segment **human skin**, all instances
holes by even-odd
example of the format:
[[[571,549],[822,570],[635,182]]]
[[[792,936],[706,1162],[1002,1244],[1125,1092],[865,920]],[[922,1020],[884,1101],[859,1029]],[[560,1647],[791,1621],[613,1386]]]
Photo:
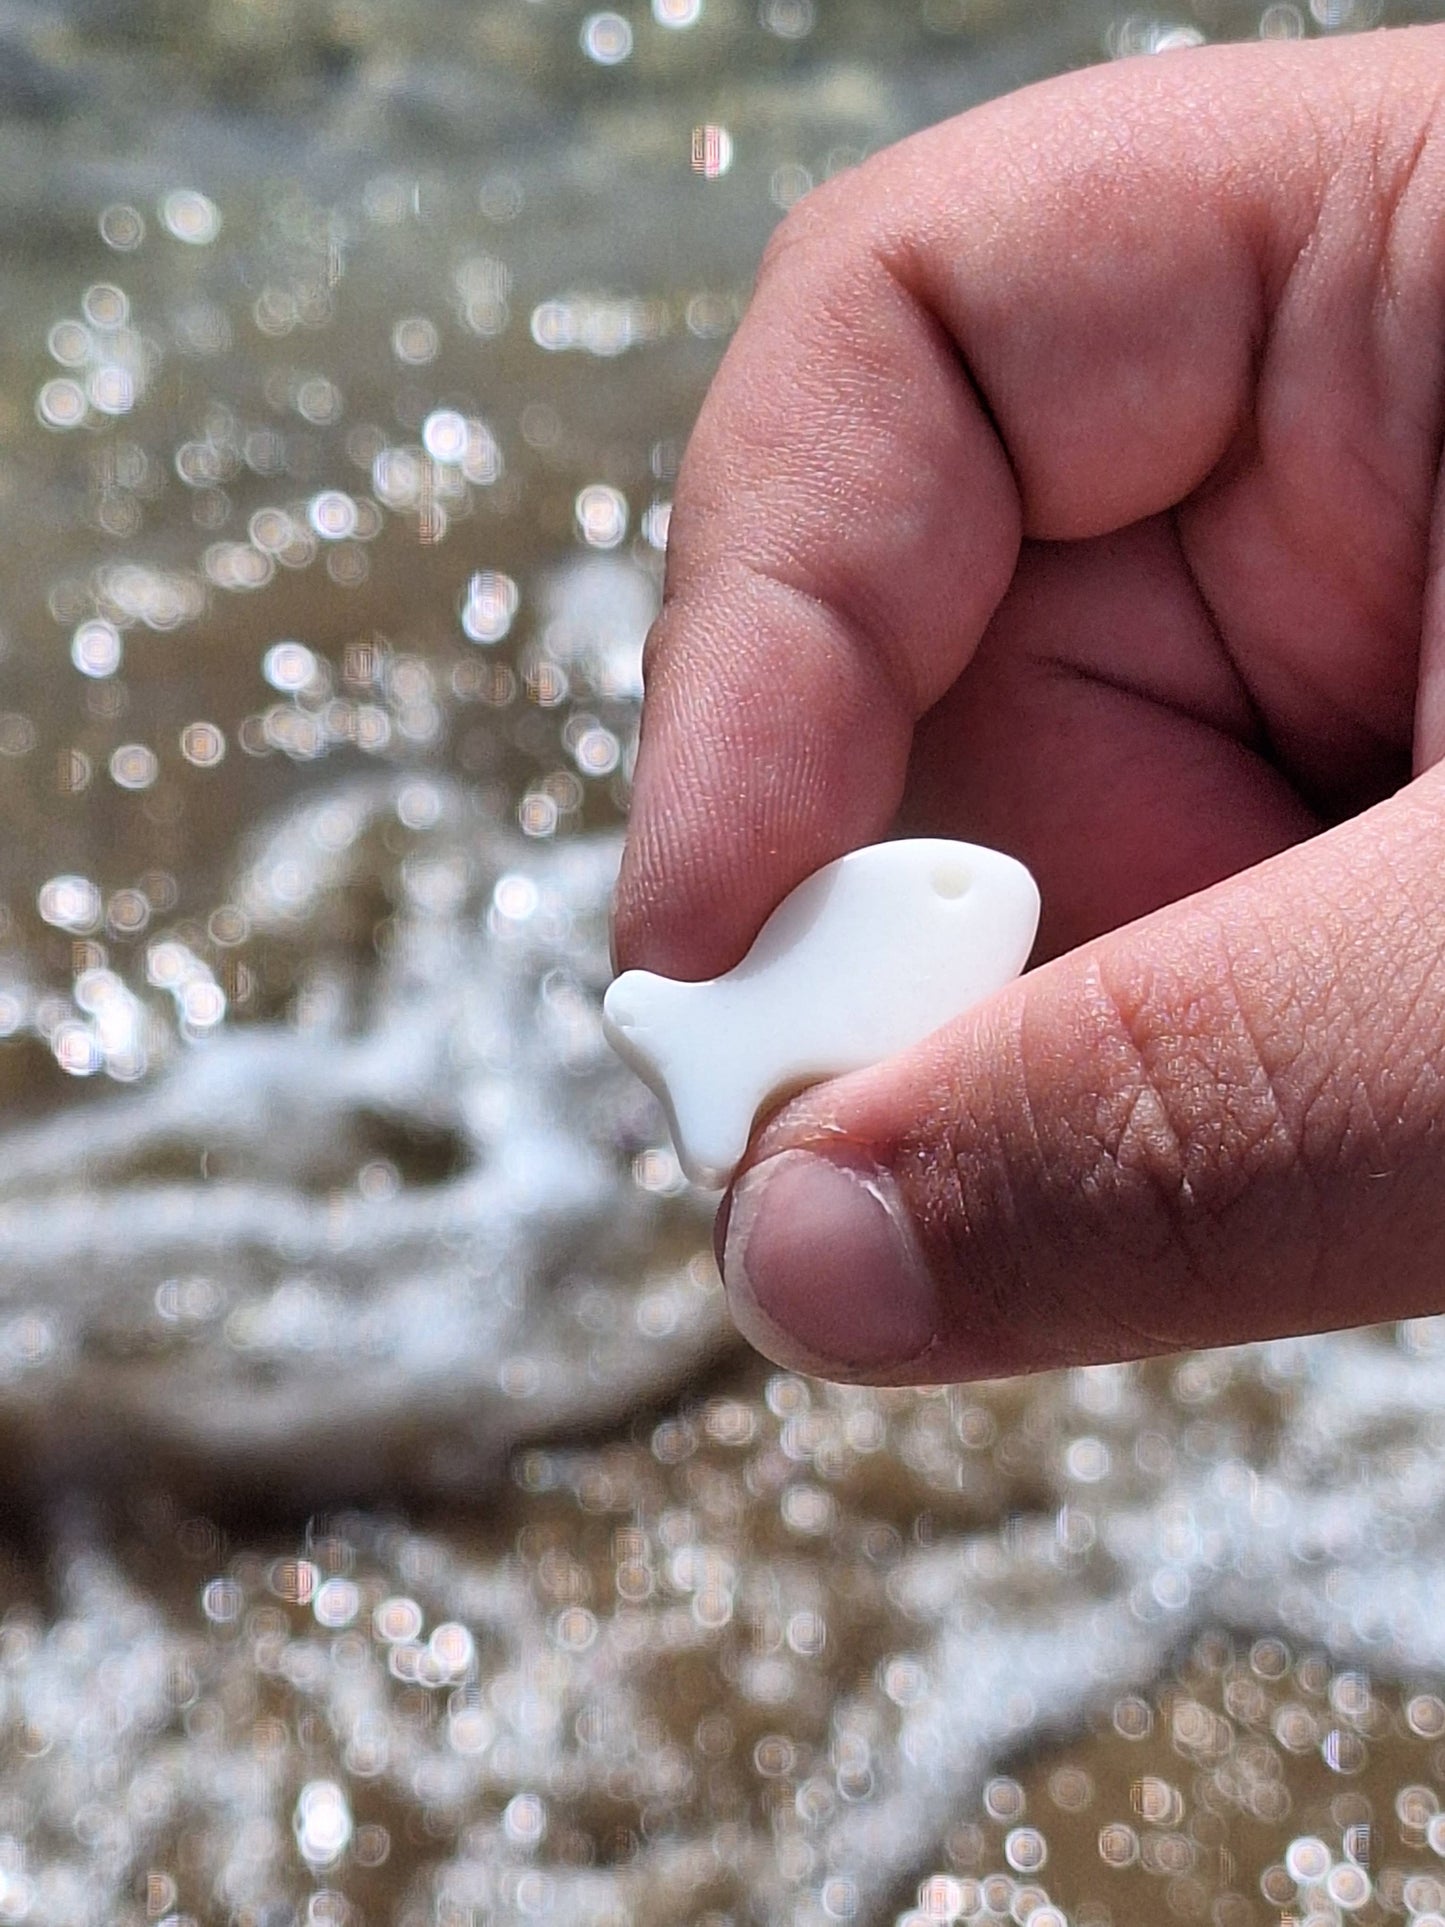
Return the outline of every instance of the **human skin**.
[[[1020,92],[908,140],[808,196],[782,224],[692,438],[675,495],[663,609],[649,642],[642,738],[613,933],[617,963],[700,979],[734,966],[780,898],[823,862],[896,830],[979,840],[1018,855],[1038,877],[1045,909],[1032,969],[1014,985],[900,1057],[807,1091],[763,1122],[719,1220],[725,1279],[738,1323],[773,1358],[831,1377],[881,1383],[969,1379],[1445,1310],[1445,595],[1441,581],[1440,461],[1445,428],[1445,29],[1427,28],[1303,44],[1200,49],[1100,68]]]

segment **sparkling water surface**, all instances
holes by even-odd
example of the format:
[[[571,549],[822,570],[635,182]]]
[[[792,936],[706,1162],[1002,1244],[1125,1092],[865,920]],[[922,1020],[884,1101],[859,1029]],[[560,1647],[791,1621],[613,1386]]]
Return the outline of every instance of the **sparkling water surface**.
[[[770,1369],[731,1335],[711,1261],[704,1203],[684,1187],[654,1103],[604,1051],[598,1010],[641,677],[680,446],[782,208],[891,138],[1005,88],[1084,61],[1216,38],[1332,34],[1432,12],[1346,0],[1133,10],[1095,0],[635,0],[611,10],[556,0],[79,0],[0,14],[0,1094],[0,1445],[0,1923],[648,1927],[973,1921],[1116,1927],[1175,1918],[1236,1927],[1445,1919],[1445,1322],[921,1394],[832,1387]]]

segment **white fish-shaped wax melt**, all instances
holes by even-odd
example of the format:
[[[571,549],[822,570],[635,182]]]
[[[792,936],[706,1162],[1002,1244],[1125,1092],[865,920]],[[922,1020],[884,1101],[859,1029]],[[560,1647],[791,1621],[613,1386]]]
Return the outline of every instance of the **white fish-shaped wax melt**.
[[[868,1066],[914,1044],[1020,974],[1032,946],[1041,906],[1037,886],[1025,866],[1000,852],[957,841],[914,838],[868,846],[825,866],[795,888],[769,918],[744,960],[724,976],[704,982],[677,981],[635,969],[614,980],[603,1004],[605,1034],[617,1052],[663,1101],[682,1168],[695,1183],[723,1188],[745,1152],[757,1111],[771,1098],[827,1077]]]

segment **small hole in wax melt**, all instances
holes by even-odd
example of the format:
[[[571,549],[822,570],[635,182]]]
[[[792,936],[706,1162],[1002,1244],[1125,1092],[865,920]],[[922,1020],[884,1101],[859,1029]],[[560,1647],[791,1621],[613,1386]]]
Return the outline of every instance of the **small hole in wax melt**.
[[[951,900],[962,897],[968,889],[970,880],[968,871],[964,864],[957,860],[945,860],[937,865],[932,872],[931,881],[934,892],[938,897]]]

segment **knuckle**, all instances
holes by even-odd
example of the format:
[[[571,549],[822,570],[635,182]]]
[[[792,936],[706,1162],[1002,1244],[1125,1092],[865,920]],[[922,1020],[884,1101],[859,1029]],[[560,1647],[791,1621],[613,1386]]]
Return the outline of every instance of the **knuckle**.
[[[1258,1017],[1235,984],[1227,955],[1194,947],[1186,959],[1099,956],[1086,966],[1079,1008],[1087,1047],[1062,1099],[1037,1095],[1051,1109],[1057,1142],[1047,1161],[1073,1193],[1058,1205],[1092,1232],[1092,1242],[1127,1267],[1145,1268],[1163,1287],[1148,1293],[1147,1329],[1134,1331],[1157,1347],[1214,1341],[1240,1319],[1243,1276],[1270,1253],[1305,1278],[1318,1262],[1318,1198],[1303,1144],[1337,1108],[1304,1019],[1287,1011],[1262,1034]],[[1118,1325],[1134,1314],[1111,1297],[1109,1314]]]
[[[1023,980],[975,1049],[959,1054],[919,1129],[920,1168],[913,1181],[941,1259],[970,1284],[969,1302],[1012,1364],[1132,1356],[1393,1316],[1402,1300],[1382,1271],[1435,1276],[1443,1239],[1435,1200],[1445,1122],[1445,1010],[1438,865],[1394,890],[1374,889],[1374,914],[1333,871],[1323,880],[1307,868],[1282,905],[1256,897],[1249,916],[1185,906],[1153,925],[1147,942],[1112,939]],[[1439,834],[1433,799],[1420,833]],[[1388,864],[1359,866],[1378,885]]]
[[[1319,1096],[1303,1014],[1275,1013],[1264,1027],[1236,982],[1228,957],[1221,945],[1193,952],[1184,971],[1163,960],[1128,959],[1120,966],[1101,961],[1088,975],[1100,1053],[1113,1074],[1103,1081],[1091,1106],[1096,1170],[1145,1185],[1179,1235],[1192,1237],[1228,1219],[1252,1185],[1296,1170],[1301,1160],[1300,1124]]]

